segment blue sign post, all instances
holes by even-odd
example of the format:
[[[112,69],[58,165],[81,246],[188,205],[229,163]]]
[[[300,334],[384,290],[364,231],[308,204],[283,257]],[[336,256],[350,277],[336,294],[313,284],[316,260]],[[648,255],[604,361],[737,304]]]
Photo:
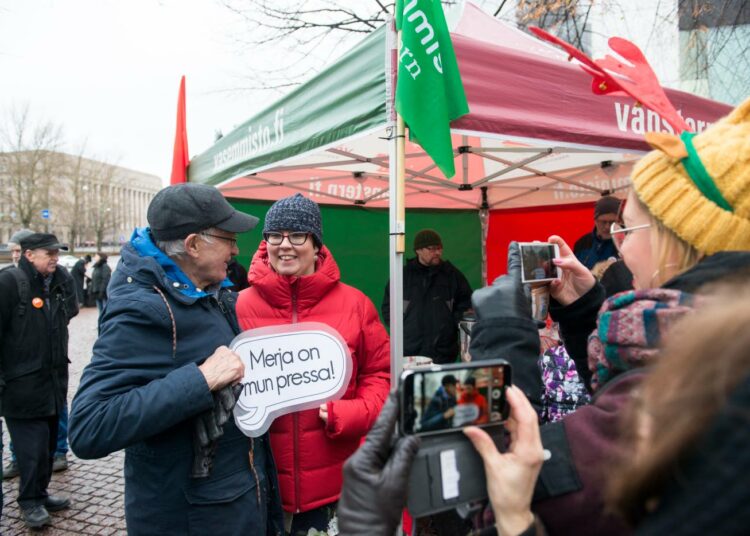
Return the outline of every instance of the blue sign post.
[[[44,209],[41,211],[41,215],[43,219],[49,219],[50,217],[50,210],[48,209]]]

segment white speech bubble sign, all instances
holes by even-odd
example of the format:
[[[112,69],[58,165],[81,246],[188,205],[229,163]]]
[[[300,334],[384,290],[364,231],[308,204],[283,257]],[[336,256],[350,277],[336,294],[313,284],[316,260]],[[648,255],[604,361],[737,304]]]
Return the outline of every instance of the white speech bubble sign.
[[[242,360],[245,366],[245,374],[242,380],[243,388],[234,409],[235,424],[249,437],[257,437],[265,433],[276,417],[288,413],[314,408],[325,402],[341,398],[347,389],[352,371],[350,352],[344,339],[336,330],[325,324],[317,322],[304,322],[246,330],[233,340],[230,347]]]
[[[480,411],[478,406],[472,402],[467,404],[460,404],[454,407],[454,415],[452,423],[455,426],[462,426],[468,423],[471,423],[475,421],[479,418]]]

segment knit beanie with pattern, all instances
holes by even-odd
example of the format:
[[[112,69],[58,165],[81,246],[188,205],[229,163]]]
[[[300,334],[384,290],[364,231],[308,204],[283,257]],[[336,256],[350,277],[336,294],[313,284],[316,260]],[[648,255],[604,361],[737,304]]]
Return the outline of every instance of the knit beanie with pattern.
[[[311,233],[315,239],[318,246],[322,246],[322,228],[320,208],[317,203],[298,193],[292,196],[281,199],[274,203],[267,212],[262,233],[287,231],[293,232],[298,231]]]
[[[684,133],[680,137],[664,133],[648,133],[646,140],[656,149],[641,159],[634,168],[632,178],[635,192],[648,208],[653,216],[700,252],[708,255],[721,251],[750,250],[750,98],[702,133],[695,135]]]
[[[440,235],[435,231],[431,229],[425,229],[418,232],[414,240],[414,250],[416,250],[431,246],[442,246],[442,241]]]

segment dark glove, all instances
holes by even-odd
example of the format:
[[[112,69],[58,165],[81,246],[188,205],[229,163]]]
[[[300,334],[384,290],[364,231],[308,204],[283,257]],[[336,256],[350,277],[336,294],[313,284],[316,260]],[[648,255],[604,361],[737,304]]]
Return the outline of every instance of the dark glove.
[[[346,462],[343,469],[343,486],[337,509],[339,531],[342,536],[364,534],[390,536],[394,534],[406,501],[408,479],[412,462],[419,448],[419,437],[409,436],[400,438],[393,445],[392,438],[398,413],[398,398],[392,393],[389,397],[372,429],[367,436],[365,442]]]
[[[214,405],[212,409],[198,415],[194,418],[193,433],[193,447],[194,453],[193,466],[191,474],[192,478],[199,478],[209,476],[218,440],[223,434],[223,426],[231,417],[237,399],[243,386],[233,386],[226,386],[218,391],[213,393]]]
[[[472,295],[472,306],[478,320],[484,320],[492,318],[509,318],[532,319],[530,294],[521,281],[521,260],[518,242],[512,241],[508,249],[507,274],[497,278],[492,285],[475,291]]]

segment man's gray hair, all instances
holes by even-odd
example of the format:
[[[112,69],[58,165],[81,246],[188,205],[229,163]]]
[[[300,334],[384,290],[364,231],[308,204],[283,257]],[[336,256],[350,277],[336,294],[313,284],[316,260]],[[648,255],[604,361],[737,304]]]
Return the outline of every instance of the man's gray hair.
[[[184,242],[186,237],[180,238],[180,239],[164,241],[155,240],[155,245],[170,258],[173,259],[179,258],[185,255],[186,251]],[[210,228],[199,232],[202,237],[202,239],[208,243],[212,244],[216,241],[205,233],[212,233],[216,230]]]

